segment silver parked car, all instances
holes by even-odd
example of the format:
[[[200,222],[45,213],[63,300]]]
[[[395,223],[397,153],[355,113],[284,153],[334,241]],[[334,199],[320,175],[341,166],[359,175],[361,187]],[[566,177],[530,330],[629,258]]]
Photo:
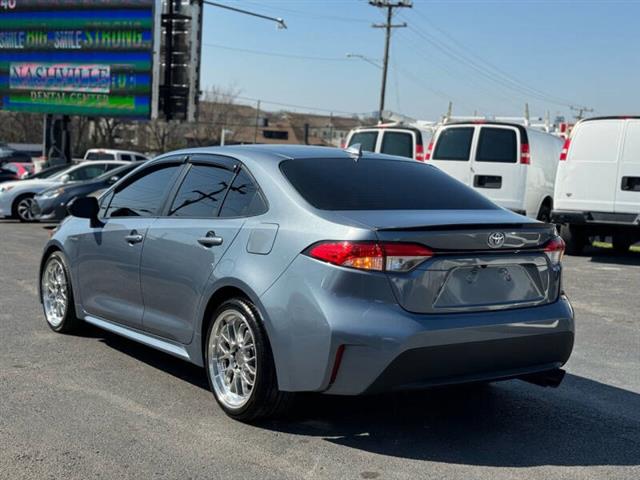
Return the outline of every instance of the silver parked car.
[[[570,356],[574,337],[573,311],[561,287],[563,244],[554,227],[509,212],[430,165],[398,157],[315,147],[285,146],[244,146],[187,150],[164,155],[135,170],[100,196],[77,199],[68,207],[73,217],[64,221],[45,248],[41,266],[41,297],[47,322],[56,332],[71,332],[84,321],[204,367],[215,398],[228,415],[245,421],[276,414],[287,408],[295,391],[350,395],[469,382],[522,378],[537,384],[558,386],[564,372],[560,369]]]

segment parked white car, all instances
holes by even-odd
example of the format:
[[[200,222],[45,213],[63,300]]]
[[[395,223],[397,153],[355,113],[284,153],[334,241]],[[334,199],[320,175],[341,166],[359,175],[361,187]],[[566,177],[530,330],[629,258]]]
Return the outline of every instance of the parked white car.
[[[350,131],[347,137],[345,147],[350,147],[357,144],[361,145],[363,151],[382,153],[410,158],[420,161],[424,160],[425,147],[429,142],[432,136],[432,131],[417,128],[400,124],[383,124],[372,127],[359,127]]]
[[[106,161],[110,160],[123,161],[144,161],[149,160],[149,157],[141,153],[132,151],[109,149],[89,149],[85,154],[83,161]]]
[[[560,159],[555,189],[553,221],[562,224],[561,233],[567,245],[567,253],[579,254],[591,235],[611,236],[614,248],[620,252],[628,250],[629,246],[640,240],[640,117],[597,117],[578,122],[565,143]]]
[[[455,178],[479,191],[501,206],[521,214],[544,221],[550,221],[553,204],[553,190],[562,143],[560,138],[520,124],[488,121],[473,121],[447,124],[438,128],[425,156],[425,160],[433,164]]]
[[[29,222],[34,221],[36,216],[34,210],[36,203],[34,199],[35,195],[49,188],[73,182],[90,180],[108,171],[126,163],[122,161],[98,161],[94,162],[87,162],[70,167],[49,178],[16,181],[0,184],[0,218],[16,218],[23,222]]]

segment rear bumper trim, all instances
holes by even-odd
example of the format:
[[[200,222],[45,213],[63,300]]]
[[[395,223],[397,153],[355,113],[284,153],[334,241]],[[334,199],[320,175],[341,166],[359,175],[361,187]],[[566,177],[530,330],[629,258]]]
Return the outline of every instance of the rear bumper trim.
[[[586,225],[590,224],[595,225],[599,224],[614,225],[640,226],[640,214],[632,213],[594,212],[596,211],[573,211],[553,210],[551,217],[552,222],[579,225]]]

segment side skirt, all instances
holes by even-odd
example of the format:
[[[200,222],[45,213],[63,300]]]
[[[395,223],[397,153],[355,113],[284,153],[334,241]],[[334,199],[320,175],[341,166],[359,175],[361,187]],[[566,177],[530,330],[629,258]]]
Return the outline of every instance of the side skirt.
[[[183,346],[131,328],[115,324],[109,321],[88,315],[85,315],[84,320],[88,323],[108,331],[145,345],[155,349],[159,350],[187,361],[193,362],[186,348]]]

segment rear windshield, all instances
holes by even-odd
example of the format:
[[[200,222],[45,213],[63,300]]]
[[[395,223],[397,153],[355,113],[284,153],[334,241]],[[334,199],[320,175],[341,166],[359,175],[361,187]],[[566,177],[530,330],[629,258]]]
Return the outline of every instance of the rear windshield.
[[[461,128],[449,128],[442,131],[438,138],[433,156],[433,160],[469,161],[471,146],[474,131],[474,127],[463,127]]]
[[[483,196],[444,173],[435,167],[418,162],[364,158],[357,162],[347,158],[332,158],[330,159],[307,159],[287,160],[281,163],[280,168],[286,177],[305,200],[318,209],[327,210],[411,210],[498,209],[495,205]]]
[[[414,158],[413,134],[406,132],[400,132],[388,131],[384,133],[382,142],[381,153],[406,157],[410,158]]]
[[[517,163],[517,142],[516,131],[512,129],[484,127],[481,130],[476,157],[476,161],[486,162],[509,163]]]
[[[115,155],[110,153],[98,152],[88,152],[84,160],[95,161],[115,160]]]
[[[362,145],[362,150],[372,152],[374,153],[378,135],[378,131],[367,131],[365,132],[358,132],[353,134],[349,142],[349,146],[360,144]]]

